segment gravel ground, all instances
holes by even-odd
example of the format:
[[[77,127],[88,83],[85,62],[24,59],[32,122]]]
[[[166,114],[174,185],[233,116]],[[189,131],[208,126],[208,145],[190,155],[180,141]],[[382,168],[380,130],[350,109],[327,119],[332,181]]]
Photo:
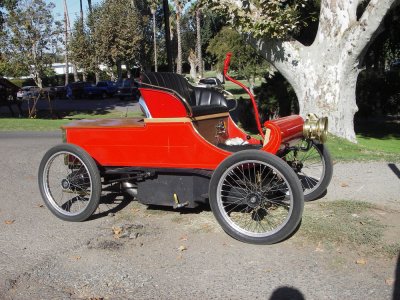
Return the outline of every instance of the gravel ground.
[[[366,264],[355,264],[361,255],[357,249],[330,249],[302,240],[297,236],[276,245],[268,246],[257,246],[240,243],[227,236],[213,220],[211,212],[207,210],[184,214],[163,210],[152,210],[129,200],[117,197],[114,204],[103,204],[97,218],[81,223],[69,223],[58,220],[43,206],[37,185],[37,168],[45,151],[60,141],[59,133],[23,133],[0,133],[0,183],[1,187],[0,222],[0,299],[141,299],[165,298],[170,299],[335,299],[396,299],[393,292],[400,265],[399,261],[382,257],[366,258]],[[335,165],[333,180],[325,197],[317,201],[332,201],[342,199],[368,201],[400,211],[400,179],[397,171],[400,165],[381,162],[367,163],[339,163]],[[114,238],[112,226],[121,226],[129,233],[126,238]],[[110,208],[116,215],[107,215]]]

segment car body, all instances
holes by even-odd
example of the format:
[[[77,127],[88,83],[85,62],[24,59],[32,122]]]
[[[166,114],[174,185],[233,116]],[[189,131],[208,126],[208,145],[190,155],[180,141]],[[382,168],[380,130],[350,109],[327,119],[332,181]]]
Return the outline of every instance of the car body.
[[[24,100],[29,100],[38,96],[40,91],[40,88],[36,86],[23,86],[17,93],[17,99],[21,101]]]
[[[318,134],[326,129],[316,123],[306,124],[302,117],[294,115],[267,122],[263,125],[267,133],[262,138],[252,137],[238,127],[231,119],[224,95],[212,89],[191,86],[182,76],[172,73],[145,73],[141,79],[139,103],[145,116],[136,118],[78,120],[62,127],[64,143],[54,147],[45,154],[39,167],[39,188],[47,207],[59,218],[69,221],[83,221],[90,217],[98,207],[103,185],[118,187],[124,192],[134,197],[142,204],[168,206],[178,209],[183,207],[192,208],[209,203],[216,219],[227,233],[241,241],[258,244],[269,244],[278,242],[290,236],[300,224],[304,198],[300,182],[294,170],[279,156],[285,149],[290,151],[295,144],[309,134],[311,139],[316,139]],[[304,130],[306,128],[318,128],[318,130]]]
[[[138,100],[140,96],[139,88],[139,83],[132,78],[127,78],[118,82],[118,89],[116,94],[120,99],[122,101],[127,99],[128,100],[136,101]]]
[[[222,91],[224,90],[224,86],[222,82],[216,77],[206,77],[208,78],[204,78],[200,79],[197,85],[197,87],[208,88],[212,88],[217,90]]]
[[[88,97],[98,97],[105,98],[114,96],[118,89],[118,87],[116,83],[112,81],[100,81],[95,85],[85,85],[84,88],[84,95]]]

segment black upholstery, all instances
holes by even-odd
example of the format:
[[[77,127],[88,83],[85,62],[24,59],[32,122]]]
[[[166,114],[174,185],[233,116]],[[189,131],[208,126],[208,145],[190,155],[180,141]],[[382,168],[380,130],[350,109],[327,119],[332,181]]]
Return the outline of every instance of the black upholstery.
[[[142,73],[142,83],[145,88],[146,84],[151,85],[151,88],[157,87],[170,89],[176,92],[181,97],[185,99],[190,106],[194,117],[199,116],[224,112],[228,112],[229,110],[225,97],[219,92],[212,89],[195,87],[189,84],[185,78],[181,75],[173,73]]]

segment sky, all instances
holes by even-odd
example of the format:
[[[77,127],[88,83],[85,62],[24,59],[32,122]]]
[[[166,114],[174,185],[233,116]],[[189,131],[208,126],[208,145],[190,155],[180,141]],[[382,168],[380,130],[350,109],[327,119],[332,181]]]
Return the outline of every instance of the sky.
[[[73,21],[79,16],[80,10],[80,1],[78,0],[67,0],[66,3],[67,1],[68,10],[71,24],[73,24]],[[53,13],[54,17],[58,20],[59,20],[63,19],[64,15],[64,9],[63,0],[46,0],[47,3],[53,2],[56,6]],[[87,0],[82,0],[83,2],[83,7],[84,13],[85,15],[88,8],[87,4]],[[92,0],[92,5],[94,5],[100,2],[100,0]]]

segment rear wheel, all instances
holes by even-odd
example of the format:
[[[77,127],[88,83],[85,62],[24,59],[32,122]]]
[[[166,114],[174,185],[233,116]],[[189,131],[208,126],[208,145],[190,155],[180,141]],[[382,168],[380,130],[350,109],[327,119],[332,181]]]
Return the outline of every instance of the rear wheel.
[[[81,148],[70,144],[63,144],[51,148],[44,156],[39,167],[39,186],[42,197],[46,205],[54,215],[63,220],[77,222],[86,220],[97,208],[99,203],[101,192],[101,178],[96,164],[92,158]]]
[[[281,241],[289,236],[295,231],[301,220],[304,203],[300,182],[291,168],[279,158],[268,153],[254,150],[247,150],[233,154],[222,162],[215,171],[212,177],[209,189],[210,205],[217,220],[224,230],[233,237],[241,241],[256,244],[271,244]]]
[[[307,150],[305,141],[302,141],[283,157],[286,162],[290,165],[297,174],[301,182],[304,193],[304,201],[311,201],[316,199],[322,195],[326,190],[331,180],[333,172],[333,165],[331,157],[327,147],[323,144],[316,143],[312,141],[309,149]]]

